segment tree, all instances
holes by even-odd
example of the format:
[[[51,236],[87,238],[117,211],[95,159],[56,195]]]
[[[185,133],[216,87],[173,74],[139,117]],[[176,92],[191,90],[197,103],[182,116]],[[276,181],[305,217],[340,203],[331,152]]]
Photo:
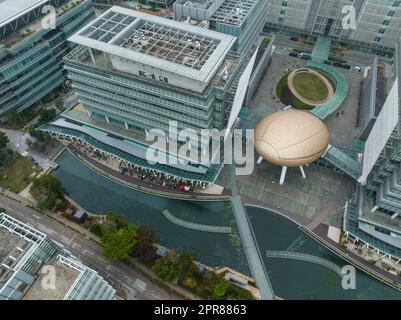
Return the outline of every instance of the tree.
[[[56,112],[55,109],[51,108],[42,108],[39,114],[39,123],[46,123],[50,121],[56,116]]]
[[[21,124],[22,120],[23,120],[21,116],[17,111],[15,108],[13,108],[11,109],[5,113],[6,121],[9,124]]]
[[[37,199],[39,203],[39,207],[47,209],[53,209],[58,203],[62,202],[64,198],[63,195],[64,194],[62,185],[60,181],[56,178],[50,175],[43,175],[34,180],[31,190],[31,193],[35,199]]]
[[[141,226],[137,231],[136,243],[133,249],[132,254],[137,257],[141,260],[146,263],[153,263],[156,258],[156,254],[154,246],[155,240],[154,232],[151,227],[147,226]]]
[[[0,149],[2,149],[6,147],[9,142],[9,140],[7,136],[4,132],[1,131],[0,134]]]
[[[103,255],[108,258],[115,260],[123,260],[127,259],[135,244],[136,231],[133,225],[130,224],[122,228],[115,230],[110,230],[106,231],[102,238],[102,242],[104,246],[103,251]]]
[[[190,277],[198,278],[200,277],[200,273],[198,268],[196,264],[195,263],[195,256],[192,254],[185,253],[181,253],[179,257],[178,265],[179,265],[180,274],[180,278],[183,279],[189,276]]]
[[[231,286],[229,282],[224,278],[220,277],[218,277],[215,279],[213,292],[212,294],[213,298],[219,300],[224,299],[225,296],[230,292]]]
[[[156,260],[155,264],[152,269],[162,280],[167,281],[172,281],[176,279],[179,273],[179,269],[177,265],[166,257],[160,257],[160,258]]]

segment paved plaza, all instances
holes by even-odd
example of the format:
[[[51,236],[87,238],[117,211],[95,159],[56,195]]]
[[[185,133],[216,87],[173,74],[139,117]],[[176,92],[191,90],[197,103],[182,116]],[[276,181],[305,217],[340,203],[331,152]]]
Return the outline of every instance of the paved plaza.
[[[288,168],[285,184],[280,187],[279,182],[281,167],[265,162],[259,165],[255,164],[255,170],[251,176],[237,176],[238,188],[246,203],[251,203],[269,207],[283,213],[297,221],[312,228],[323,222],[340,228],[342,222],[343,210],[346,201],[350,199],[355,189],[355,182],[343,174],[312,164],[305,168],[307,178],[303,179],[299,168]],[[277,49],[273,56],[272,61],[256,94],[251,103],[248,119],[257,122],[266,116],[280,110],[285,107],[275,96],[276,87],[281,78],[291,70],[306,67],[307,61],[301,59],[288,56],[288,52]],[[330,133],[330,144],[339,147],[351,149],[355,138],[359,135],[356,126],[359,101],[359,94],[363,78],[362,74],[355,71],[337,68],[347,78],[350,87],[348,96],[339,110],[325,121]],[[224,168],[216,184],[229,188],[227,168]]]
[[[296,69],[307,67],[307,61],[297,58],[289,56],[287,51],[276,50],[272,57],[272,61],[256,94],[251,102],[248,118],[253,121],[258,121],[270,114],[280,110],[285,107],[276,96],[276,88],[278,83],[285,74]],[[329,117],[325,122],[330,132],[331,140],[331,144],[338,147],[347,148],[352,148],[353,142],[358,135],[359,131],[356,127],[359,101],[359,96],[363,78],[363,74],[350,70],[336,68],[347,78],[349,85],[349,91],[346,99],[343,104],[336,113]]]

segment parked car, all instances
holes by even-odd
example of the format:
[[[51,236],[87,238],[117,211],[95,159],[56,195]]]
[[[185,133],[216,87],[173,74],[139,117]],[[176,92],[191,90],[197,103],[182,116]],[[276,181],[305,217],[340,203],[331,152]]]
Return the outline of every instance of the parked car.
[[[355,66],[354,65],[353,70],[354,70],[358,72],[362,72],[363,71],[363,67]]]
[[[349,70],[350,68],[351,70],[351,66],[347,64],[342,64],[342,66],[341,67]]]
[[[306,60],[311,60],[312,59],[311,55],[307,54],[302,54],[301,53],[300,58]]]
[[[336,67],[342,67],[342,63],[336,62],[335,61],[332,65]]]
[[[295,57],[298,57],[300,55],[296,52],[291,52],[290,51],[289,56]]]
[[[327,60],[326,61],[325,59],[324,64],[329,65],[331,65],[331,62]]]

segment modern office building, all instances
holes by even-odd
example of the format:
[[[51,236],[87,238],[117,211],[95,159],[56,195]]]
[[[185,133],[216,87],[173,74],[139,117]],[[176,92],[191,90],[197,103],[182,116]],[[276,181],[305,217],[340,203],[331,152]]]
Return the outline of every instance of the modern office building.
[[[41,129],[57,136],[70,139],[79,139],[105,153],[128,163],[183,179],[204,182],[214,182],[222,165],[200,162],[201,154],[209,153],[209,144],[201,141],[195,146],[169,138],[163,151],[166,157],[175,161],[149,163],[147,156],[149,145],[155,142],[147,140],[153,128],[176,134],[185,129],[194,137],[200,137],[203,129],[231,130],[242,106],[256,54],[251,57],[231,52],[237,38],[225,34],[119,7],[113,7],[68,39],[79,46],[65,57],[65,67],[77,92],[80,104],[64,113],[62,117]],[[176,152],[185,146],[191,151],[188,156]],[[176,122],[178,128],[171,128],[171,122]]]
[[[66,79],[62,64],[62,57],[69,52],[73,44],[67,44],[67,38],[96,16],[90,0],[6,0],[0,2],[0,117],[13,108],[19,112],[37,103],[55,89],[63,84]],[[51,23],[45,24],[48,20],[42,12],[47,14],[46,5],[55,7],[56,21],[55,29]]]
[[[23,299],[32,300],[109,300],[114,298],[115,290],[94,270],[85,266],[75,258],[59,244],[54,241],[47,235],[31,227],[4,213],[0,213],[0,300],[19,300]],[[49,278],[55,276],[54,280]]]
[[[360,94],[360,99],[358,117],[358,126],[361,131],[359,138],[361,140],[366,141],[380,112],[385,101],[385,93],[384,76],[382,70],[379,68],[378,59],[376,56],[367,77],[363,81]]]
[[[202,26],[218,32],[234,36],[238,39],[232,49],[237,52],[247,53],[258,44],[259,36],[265,23],[267,14],[267,6],[268,2],[264,0],[198,0],[194,1],[178,0],[174,4],[174,19],[188,24]]]
[[[396,61],[396,78],[391,90],[387,97],[382,109],[375,122],[366,141],[363,157],[362,174],[358,181],[357,191],[355,197],[347,203],[344,220],[344,230],[356,238],[364,242],[368,245],[401,260],[401,174],[401,125],[400,118],[401,102],[400,98],[401,54],[401,40],[398,46]]]
[[[331,38],[335,42],[352,46],[362,49],[368,49],[383,52],[393,52],[394,45],[401,34],[401,12],[400,1],[396,0],[385,0],[381,1],[373,0],[271,0],[269,3],[268,21],[266,30],[281,31],[291,35],[297,36],[301,35],[315,39],[320,36],[326,36]],[[343,28],[342,23],[344,18],[348,12],[344,13],[342,9],[346,6],[353,6],[355,10],[356,29],[351,29]]]

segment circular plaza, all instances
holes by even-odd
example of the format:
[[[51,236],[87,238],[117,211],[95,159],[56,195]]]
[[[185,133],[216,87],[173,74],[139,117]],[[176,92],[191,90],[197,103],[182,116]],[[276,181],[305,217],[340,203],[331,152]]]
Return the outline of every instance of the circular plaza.
[[[316,70],[309,68],[303,68],[301,69],[297,69],[286,74],[279,82],[276,89],[276,93],[281,102],[287,106],[291,106],[300,110],[312,110],[317,106],[327,103],[335,94],[335,88],[331,81],[324,75]]]
[[[290,91],[295,97],[303,103],[308,105],[313,106],[327,102],[334,94],[334,89],[330,81],[324,76],[320,73],[312,69],[306,68],[295,70],[289,74],[287,84]]]

